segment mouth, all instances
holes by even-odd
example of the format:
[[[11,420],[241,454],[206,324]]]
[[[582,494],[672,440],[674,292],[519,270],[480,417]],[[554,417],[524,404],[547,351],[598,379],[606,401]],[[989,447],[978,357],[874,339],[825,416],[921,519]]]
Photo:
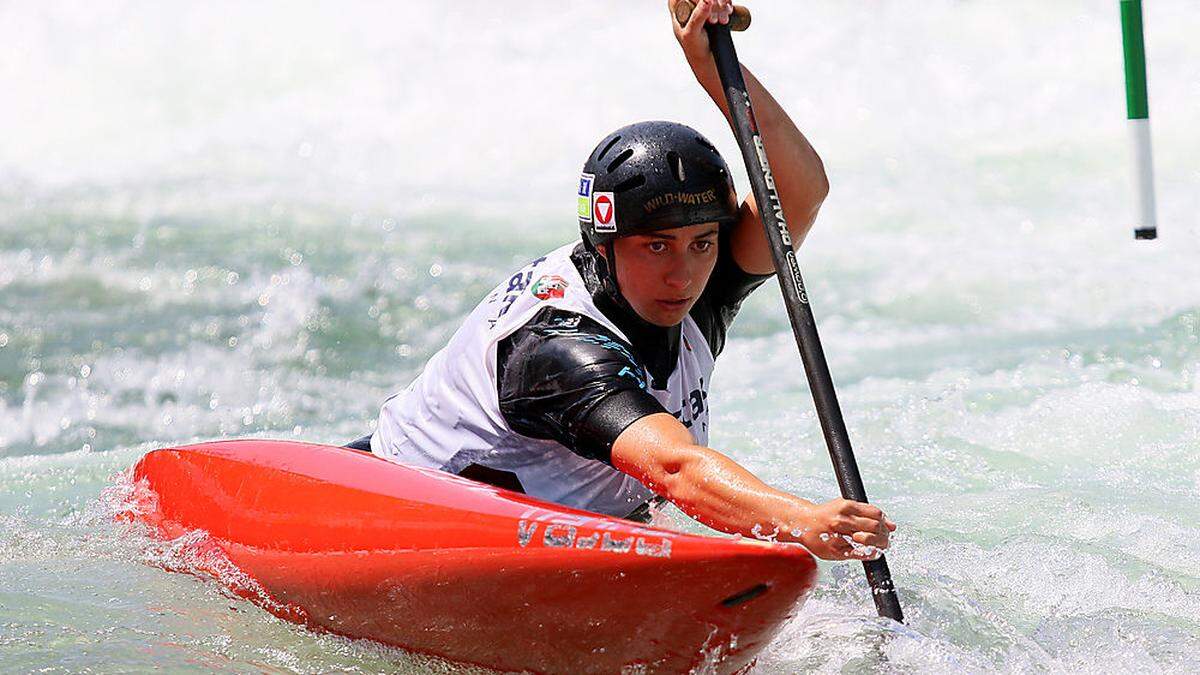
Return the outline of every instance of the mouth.
[[[673,310],[684,309],[693,300],[689,298],[680,299],[666,300],[662,299],[656,300],[656,303],[665,308]]]

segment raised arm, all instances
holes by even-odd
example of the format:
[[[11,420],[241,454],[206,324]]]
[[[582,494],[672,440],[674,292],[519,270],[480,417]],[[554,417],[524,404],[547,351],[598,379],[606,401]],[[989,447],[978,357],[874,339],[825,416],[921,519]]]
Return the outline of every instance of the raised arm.
[[[896,527],[876,506],[840,499],[816,504],[770,487],[731,459],[715,450],[695,444],[686,428],[670,414],[660,413],[641,418],[620,433],[612,449],[612,462],[614,467],[634,477],[675,504],[688,515],[713,528],[727,533],[801,543],[818,557],[833,560],[872,558],[889,545],[889,533]]]
[[[749,70],[743,64],[742,69],[752,104],[794,245],[798,247],[814,223],[819,209],[828,192],[829,187],[822,160],[780,105]],[[699,0],[688,24],[682,27],[672,18],[675,35],[696,78],[732,125],[732,120],[711,52],[704,25],[711,20],[726,22],[732,7],[731,0]],[[731,239],[735,259],[742,269],[753,274],[768,274],[775,270],[754,198],[751,193],[745,200]],[[667,0],[673,18],[676,0]]]

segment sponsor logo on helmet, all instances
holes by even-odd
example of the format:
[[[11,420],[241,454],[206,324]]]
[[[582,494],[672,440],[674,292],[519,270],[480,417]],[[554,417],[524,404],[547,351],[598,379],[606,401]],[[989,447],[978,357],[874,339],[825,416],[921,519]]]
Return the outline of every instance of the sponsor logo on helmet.
[[[594,174],[583,173],[580,178],[577,196],[577,209],[579,220],[586,222],[592,222],[592,191],[594,180]]]
[[[697,206],[717,202],[717,194],[714,188],[704,191],[691,193],[681,192],[666,193],[655,197],[647,201],[644,205],[645,213],[649,214],[663,207],[681,205]]]
[[[594,231],[598,233],[615,233],[617,229],[617,217],[615,211],[615,204],[612,192],[594,192],[593,203]]]
[[[560,276],[556,275],[545,275],[538,279],[531,288],[532,294],[540,300],[548,300],[552,298],[564,298],[565,291],[568,286],[568,282]]]

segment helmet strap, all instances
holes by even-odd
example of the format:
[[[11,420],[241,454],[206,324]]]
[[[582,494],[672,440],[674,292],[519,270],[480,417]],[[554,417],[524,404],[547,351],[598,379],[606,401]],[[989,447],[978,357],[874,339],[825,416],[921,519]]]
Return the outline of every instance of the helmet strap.
[[[615,247],[615,240],[606,243],[603,259],[607,269],[603,277],[606,288],[610,295],[622,305],[629,306],[620,289],[617,274]]]

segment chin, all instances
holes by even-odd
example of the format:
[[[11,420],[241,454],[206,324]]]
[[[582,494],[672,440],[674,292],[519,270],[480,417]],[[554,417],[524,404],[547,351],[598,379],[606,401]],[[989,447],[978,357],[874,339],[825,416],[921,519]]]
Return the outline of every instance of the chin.
[[[663,328],[668,328],[676,326],[682,323],[687,316],[690,310],[689,310],[667,315],[661,314],[652,315],[652,316],[641,315],[643,319],[650,323]]]

